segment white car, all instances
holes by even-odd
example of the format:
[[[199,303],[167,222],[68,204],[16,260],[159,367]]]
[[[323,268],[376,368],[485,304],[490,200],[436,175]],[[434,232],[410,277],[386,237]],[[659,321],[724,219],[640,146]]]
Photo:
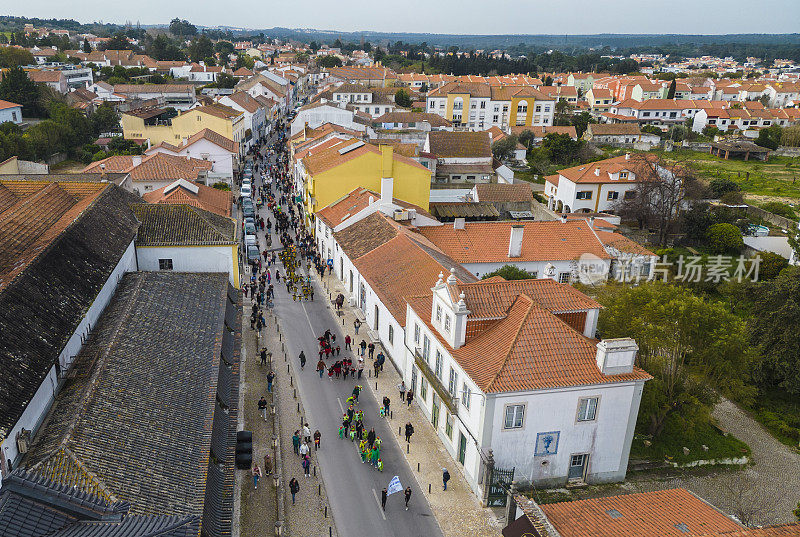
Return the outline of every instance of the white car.
[[[257,246],[257,238],[256,236],[251,234],[247,234],[246,236],[245,234],[245,245],[247,246],[254,245],[252,246]]]
[[[246,186],[252,189],[252,183],[250,179],[245,178],[245,179],[242,180],[242,187],[244,187]]]
[[[247,197],[252,197],[252,189],[250,185],[243,185],[240,191],[242,196]]]

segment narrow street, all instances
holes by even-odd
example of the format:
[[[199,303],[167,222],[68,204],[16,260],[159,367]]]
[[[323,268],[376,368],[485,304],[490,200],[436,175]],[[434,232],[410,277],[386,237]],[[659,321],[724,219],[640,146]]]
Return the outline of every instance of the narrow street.
[[[312,461],[324,484],[337,534],[343,536],[387,536],[407,537],[413,535],[432,537],[442,536],[441,530],[412,472],[390,427],[396,428],[404,424],[379,417],[379,403],[369,389],[362,390],[357,408],[364,411],[364,423],[367,430],[373,427],[382,440],[381,459],[384,464],[383,472],[361,462],[356,443],[337,437],[347,400],[356,384],[364,385],[375,380],[367,376],[371,360],[367,361],[363,378],[331,379],[325,373],[321,379],[316,369],[319,345],[317,338],[328,329],[336,335],[336,344],[343,348],[344,342],[341,321],[336,317],[325,290],[316,277],[312,276],[315,301],[293,300],[282,280],[279,284],[274,277],[276,269],[285,275],[284,265],[280,261],[270,268],[275,292],[273,315],[277,318],[290,368],[293,386],[290,390],[285,384],[278,394],[285,398],[295,387],[311,431],[319,430],[322,435],[320,450],[313,452]],[[412,495],[407,512],[404,506],[404,496],[401,491],[388,497],[385,513],[380,506],[381,492],[396,474],[404,488],[411,485]],[[281,416],[281,435],[290,437],[296,428],[296,416]],[[299,466],[299,459],[290,449],[283,456],[283,464]],[[274,215],[265,205],[256,211],[261,217],[275,221]],[[310,484],[300,477],[299,507]],[[342,350],[341,355],[327,359],[328,365],[346,356],[358,359],[353,352]],[[280,240],[273,226],[271,232],[272,250],[280,249]],[[267,230],[257,231],[261,250],[265,249]],[[302,509],[292,509],[288,505],[286,517],[302,516]],[[302,349],[308,359],[305,368],[301,369],[298,356]],[[440,486],[440,474],[428,477],[434,487]],[[243,300],[248,319],[251,297]],[[284,367],[281,357],[275,356],[277,367]],[[259,187],[263,184],[259,178],[254,186]],[[267,145],[276,139],[271,137]],[[281,486],[289,487],[285,481]]]

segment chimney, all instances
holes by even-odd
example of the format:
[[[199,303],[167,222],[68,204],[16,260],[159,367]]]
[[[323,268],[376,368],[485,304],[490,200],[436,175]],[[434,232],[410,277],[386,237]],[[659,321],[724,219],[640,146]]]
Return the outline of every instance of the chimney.
[[[391,204],[393,199],[393,177],[385,177],[381,179],[381,189],[380,194],[381,198],[381,203],[385,205]]]
[[[598,167],[596,167],[594,173],[596,176],[600,176],[600,168]]]
[[[453,226],[454,230],[464,230],[465,228],[465,218],[461,217],[459,217],[454,219]]]
[[[131,158],[131,162],[133,166],[139,166],[142,162],[142,156],[140,155],[133,155]]]
[[[596,363],[601,372],[605,375],[613,375],[631,373],[633,369],[636,356],[639,349],[635,341],[631,338],[619,338],[615,339],[608,339],[600,341],[597,345]]]
[[[368,201],[368,205],[372,205],[374,202],[374,198],[373,196],[369,196]]]
[[[630,154],[631,153],[627,152],[625,154],[625,161],[630,160]]]
[[[592,215],[589,219],[589,222],[590,228],[594,228],[595,217],[593,216]]]
[[[560,218],[562,223],[566,223],[567,221],[567,217],[566,213],[562,213],[561,217]]]
[[[389,145],[380,145],[381,159],[381,167],[382,177],[393,177],[393,146]]]
[[[510,233],[508,257],[513,258],[521,256],[522,244],[524,229],[524,225],[513,225]]]

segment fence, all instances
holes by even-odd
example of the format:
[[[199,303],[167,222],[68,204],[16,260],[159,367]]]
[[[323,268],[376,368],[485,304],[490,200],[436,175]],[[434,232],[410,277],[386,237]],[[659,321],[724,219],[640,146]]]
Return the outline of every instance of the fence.
[[[788,218],[774,214],[761,208],[750,205],[748,205],[746,210],[748,214],[752,215],[772,224],[788,230],[797,228],[797,223]]]

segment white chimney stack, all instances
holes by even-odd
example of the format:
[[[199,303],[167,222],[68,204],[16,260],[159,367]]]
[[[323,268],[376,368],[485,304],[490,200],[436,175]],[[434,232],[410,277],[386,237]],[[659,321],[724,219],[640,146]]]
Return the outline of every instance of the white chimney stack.
[[[454,218],[453,227],[456,230],[461,230],[465,229],[465,218],[462,217]]]
[[[386,205],[391,204],[393,199],[393,180],[392,176],[387,178],[381,178],[381,190],[380,194],[381,198],[381,204]]]
[[[599,176],[600,174],[600,168],[598,167],[596,167],[594,172],[596,176]]]
[[[632,373],[636,356],[639,349],[635,341],[631,338],[604,339],[597,344],[597,351],[596,358],[597,366],[604,375],[612,375]]]
[[[524,231],[524,225],[513,225],[511,229],[509,243],[509,248],[508,257],[513,258],[521,256],[523,235]]]
[[[630,160],[630,153],[628,152],[626,152],[625,156],[625,160]]]
[[[374,202],[374,198],[373,196],[369,196],[368,201],[368,205],[372,205]]]
[[[565,213],[562,213],[561,218],[560,216],[562,224],[567,222],[567,217]]]

